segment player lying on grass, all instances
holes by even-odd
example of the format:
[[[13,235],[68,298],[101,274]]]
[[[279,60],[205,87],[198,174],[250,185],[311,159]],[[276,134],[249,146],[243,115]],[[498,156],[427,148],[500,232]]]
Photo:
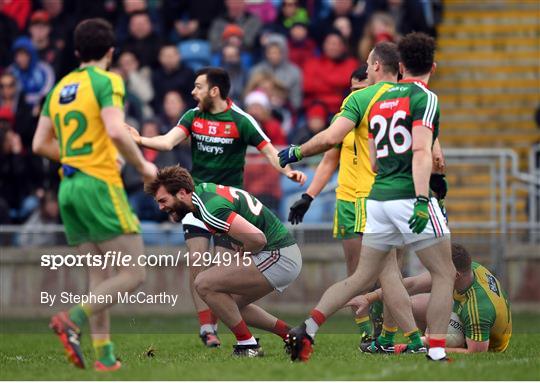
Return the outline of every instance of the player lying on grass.
[[[248,328],[246,324],[272,332],[285,338],[289,329],[288,325],[252,303],[274,291],[282,292],[286,288],[296,279],[300,272],[302,264],[301,253],[293,237],[275,215],[257,199],[242,189],[203,182],[194,187],[193,179],[187,170],[179,166],[161,168],[155,180],[145,185],[145,191],[154,197],[161,210],[170,214],[171,218],[177,222],[183,219],[186,214],[190,213],[203,222],[208,230],[213,233],[227,234],[238,243],[237,248],[239,255],[238,261],[231,264],[219,263],[198,274],[195,280],[195,286],[199,295],[216,315],[226,324],[236,337],[238,343],[234,346],[233,355],[250,357],[263,356],[263,350]]]
[[[206,182],[241,188],[243,184],[243,173],[247,146],[255,146],[275,169],[292,180],[303,184],[306,179],[305,174],[287,167],[282,169],[277,161],[277,151],[253,117],[234,104],[228,96],[231,85],[229,75],[223,68],[207,67],[199,70],[196,74],[192,95],[198,103],[197,107],[187,111],[167,134],[151,137],[142,137],[134,127],[129,129],[136,143],[144,147],[161,151],[171,150],[191,136],[191,148],[193,160],[192,175],[196,185]],[[220,345],[216,330],[217,326],[217,318],[200,298],[194,288],[195,277],[205,268],[196,266],[193,261],[190,265],[190,287],[194,303],[197,310],[200,324],[200,336],[206,347],[216,347]],[[209,250],[211,233],[207,230],[205,224],[188,213],[182,221],[187,247],[190,254],[203,254]],[[222,252],[231,248],[231,241],[227,235],[213,237],[216,252]]]
[[[469,253],[462,245],[452,243],[452,260],[457,271],[454,286],[454,301],[453,312],[457,314],[464,327],[465,343],[452,348],[446,348],[447,352],[469,353],[490,351],[499,352],[505,351],[508,346],[512,333],[512,323],[510,307],[506,293],[502,290],[501,285],[495,276],[479,263],[473,262]],[[426,323],[427,307],[432,286],[431,276],[427,272],[414,277],[405,278],[403,282],[411,298],[414,316],[419,328],[426,332]],[[363,312],[371,303],[383,300],[384,290],[378,289],[367,294],[353,298],[348,304]],[[396,324],[390,314],[384,317],[384,327],[395,328]],[[402,350],[404,345],[396,345],[395,352]]]
[[[427,319],[432,330],[429,342],[428,361],[447,361],[445,350],[445,339],[452,306],[452,292],[455,269],[451,261],[450,234],[443,215],[435,198],[430,198],[429,180],[432,169],[433,147],[439,132],[439,112],[437,95],[427,89],[426,84],[435,69],[434,57],[435,47],[434,40],[425,34],[413,33],[406,36],[399,42],[400,68],[403,78],[399,84],[382,82],[351,94],[344,102],[340,113],[329,128],[318,134],[300,147],[292,146],[279,153],[281,166],[295,162],[305,157],[325,151],[341,141],[349,131],[355,128],[360,120],[367,119],[370,132],[370,152],[376,160],[377,174],[366,204],[367,219],[359,264],[353,276],[331,286],[325,293],[307,320],[290,331],[287,343],[292,360],[308,361],[312,353],[313,337],[325,320],[358,293],[368,290],[381,274],[387,274],[385,267],[398,264],[391,257],[392,249],[408,244],[431,274],[433,281],[432,298],[429,303]],[[414,325],[414,319],[408,295],[401,283],[393,283],[399,289],[389,294],[403,306],[395,309],[397,322]],[[413,351],[423,347],[418,329],[414,329],[410,336]],[[379,65],[375,47],[368,58],[368,68]]]
[[[81,61],[81,66],[66,76],[54,87],[46,98],[33,141],[34,152],[55,161],[61,162],[63,174],[58,195],[60,211],[68,243],[78,248],[80,254],[105,254],[110,251],[126,254],[143,254],[143,247],[139,222],[128,203],[117,162],[118,152],[148,181],[154,177],[157,169],[152,163],[146,161],[124,127],[123,101],[125,93],[123,81],[118,75],[106,71],[112,60],[114,48],[114,33],[111,25],[103,19],[89,19],[79,23],[74,32],[75,53]],[[50,327],[57,333],[64,347],[69,360],[78,367],[85,368],[81,345],[81,328],[86,322],[90,322],[92,341],[97,357],[94,367],[100,371],[110,371],[120,368],[109,333],[110,329],[108,308],[117,302],[118,293],[134,291],[146,279],[144,266],[129,266],[117,267],[114,276],[110,266],[104,269],[93,267],[88,268],[89,292],[97,296],[111,295],[112,301],[73,306],[68,312],[61,312],[51,319]]]

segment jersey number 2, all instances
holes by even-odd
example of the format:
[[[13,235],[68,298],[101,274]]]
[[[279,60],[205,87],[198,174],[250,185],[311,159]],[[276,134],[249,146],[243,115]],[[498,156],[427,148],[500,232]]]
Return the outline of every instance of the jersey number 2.
[[[86,142],[81,146],[77,148],[73,148],[73,143],[86,132],[87,126],[87,121],[84,115],[78,111],[70,111],[63,117],[63,127],[68,126],[74,119],[76,123],[76,128],[67,140],[65,154],[66,157],[92,154],[92,142]],[[55,124],[57,128],[58,140],[62,150],[62,128],[60,122],[60,114],[55,114]]]
[[[412,145],[412,137],[409,131],[402,125],[397,124],[398,120],[405,119],[407,115],[405,111],[399,110],[393,114],[388,134],[388,138],[394,153],[401,154],[407,151]],[[374,130],[378,124],[379,129],[375,137],[375,145],[377,148],[377,158],[388,157],[388,145],[384,144],[380,149],[379,144],[386,134],[388,123],[386,118],[381,115],[375,115],[370,120],[370,130]],[[399,135],[402,135],[402,143],[398,144],[395,137]]]
[[[263,205],[260,201],[250,195],[250,194],[243,190],[231,187],[229,188],[230,192],[230,193],[233,198],[238,199],[240,198],[240,194],[243,195],[251,212],[255,215],[258,216],[261,212]]]

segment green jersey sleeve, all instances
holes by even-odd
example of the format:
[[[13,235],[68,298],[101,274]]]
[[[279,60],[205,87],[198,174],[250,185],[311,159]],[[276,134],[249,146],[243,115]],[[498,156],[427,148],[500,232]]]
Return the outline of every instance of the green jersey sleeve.
[[[411,104],[413,127],[420,126],[425,126],[434,131],[438,130],[439,115],[440,113],[437,95],[421,85],[417,85],[416,89],[411,96]]]
[[[89,67],[88,72],[94,93],[100,108],[110,107],[111,106],[124,109],[125,87],[123,79],[117,74],[104,71],[91,67]]]
[[[181,116],[176,126],[185,130],[188,136],[190,134],[193,121],[194,120],[196,111],[198,111],[198,107],[187,110],[182,116]]]
[[[53,87],[50,91],[46,97],[41,111],[41,115],[46,117],[50,117],[50,100],[55,89],[55,87]]]
[[[478,290],[469,292],[468,299],[461,312],[460,317],[464,326],[465,337],[477,342],[488,341],[490,337],[490,332],[495,320],[495,311],[493,306],[481,296],[483,294]]]
[[[254,118],[248,114],[234,107],[235,112],[240,113],[240,134],[246,144],[257,147],[258,149],[262,149],[267,143],[270,143],[270,139],[266,135],[260,126]]]
[[[230,221],[228,221],[234,217],[234,206],[231,202],[220,196],[214,193],[206,193],[204,192],[200,194],[193,194],[192,199],[193,204],[199,209],[203,222],[207,225],[220,232],[228,232],[230,227]]]

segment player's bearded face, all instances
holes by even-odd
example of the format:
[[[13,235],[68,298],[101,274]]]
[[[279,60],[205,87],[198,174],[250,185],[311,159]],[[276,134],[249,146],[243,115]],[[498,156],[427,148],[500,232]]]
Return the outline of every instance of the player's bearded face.
[[[183,202],[175,196],[173,198],[172,206],[164,209],[169,215],[171,219],[175,222],[180,222],[190,211],[188,205]]]
[[[199,108],[203,111],[210,111],[212,106],[212,100],[209,95],[204,95],[199,101]]]

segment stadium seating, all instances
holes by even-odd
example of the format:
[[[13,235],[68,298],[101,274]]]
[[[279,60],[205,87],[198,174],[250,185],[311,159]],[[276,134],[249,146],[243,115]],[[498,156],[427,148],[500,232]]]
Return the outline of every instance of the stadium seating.
[[[520,170],[526,170],[528,152],[533,143],[540,141],[540,131],[533,122],[534,111],[540,104],[540,45],[538,41],[540,30],[538,3],[534,1],[516,1],[480,2],[474,1],[446,0],[444,20],[438,29],[437,71],[430,85],[439,96],[441,112],[441,142],[443,147],[482,148],[511,148],[520,154]],[[488,220],[492,211],[489,202],[490,191],[489,177],[485,169],[459,167],[459,177],[452,174],[452,169],[458,170],[451,165],[448,171],[451,189],[447,205],[450,217],[459,221],[476,220]],[[516,203],[517,221],[526,221],[525,207],[527,194],[518,190]]]
[[[202,67],[210,65],[211,55],[211,51],[209,41],[193,39],[184,41],[178,44],[178,48],[183,61],[192,69],[196,71]]]

